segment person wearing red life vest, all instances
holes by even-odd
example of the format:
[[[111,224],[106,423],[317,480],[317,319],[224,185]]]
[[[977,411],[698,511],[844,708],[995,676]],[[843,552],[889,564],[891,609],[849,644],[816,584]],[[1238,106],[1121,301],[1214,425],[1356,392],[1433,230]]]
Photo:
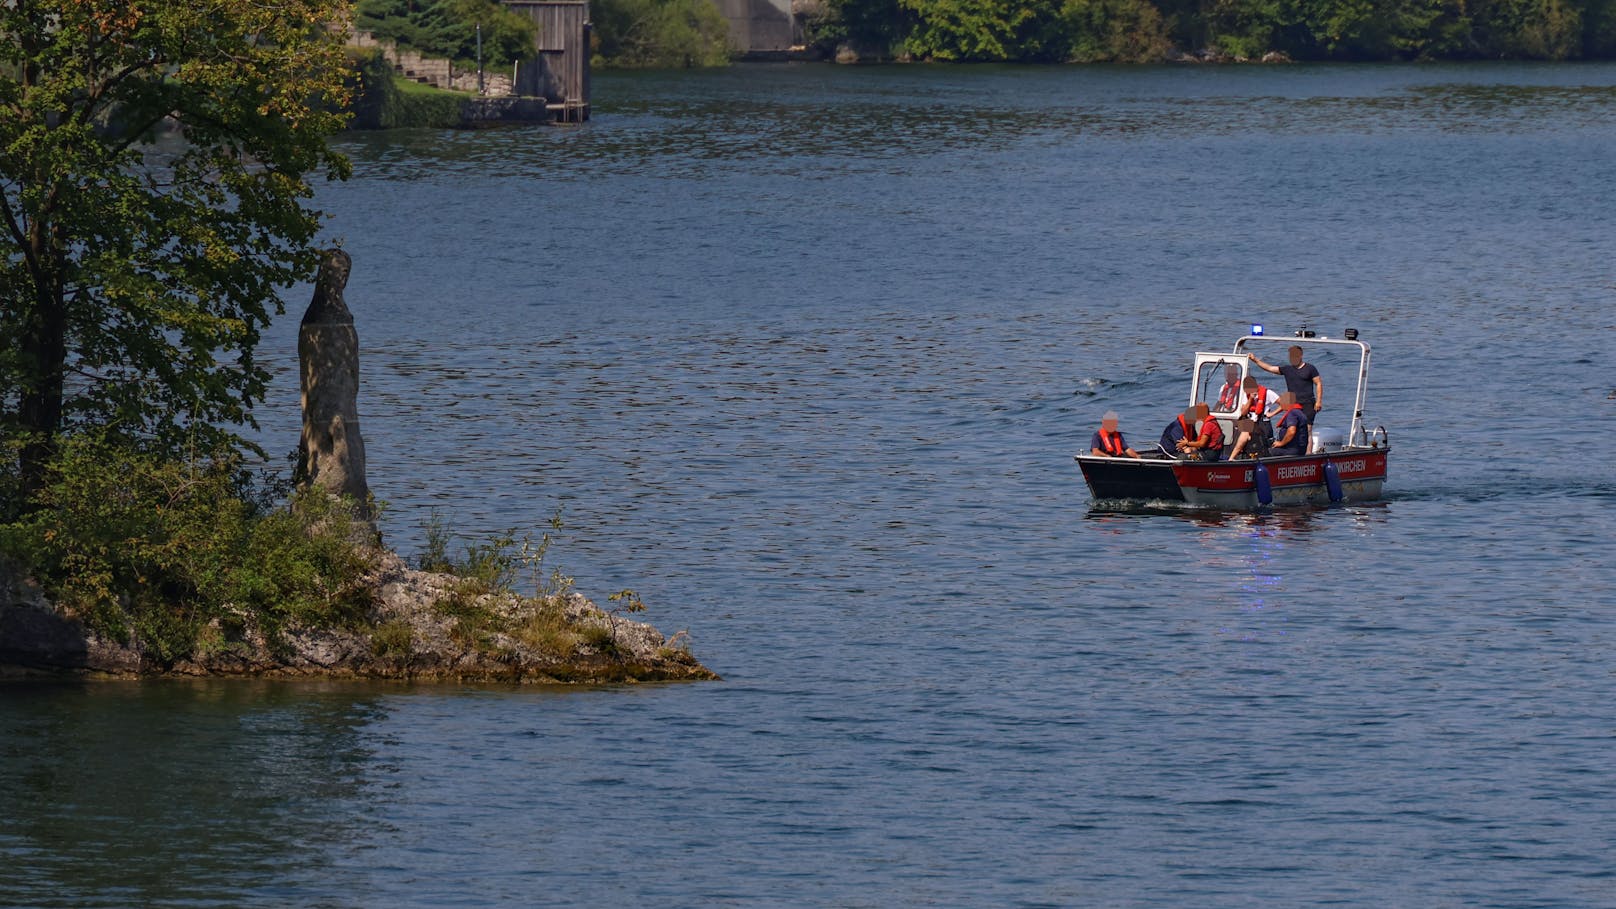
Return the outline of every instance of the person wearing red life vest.
[[[1196,407],[1192,405],[1179,414],[1167,425],[1161,436],[1160,447],[1168,455],[1175,458],[1191,457],[1185,446],[1187,442],[1193,442],[1197,437],[1197,424],[1198,416]]]
[[[1271,416],[1281,412],[1280,397],[1248,375],[1244,382],[1242,402],[1235,426],[1237,433],[1236,443],[1229,456],[1231,460],[1240,457],[1250,447],[1252,456],[1262,453],[1272,438]]]
[[[1225,382],[1219,391],[1216,405],[1213,409],[1221,413],[1227,413],[1234,412],[1239,407],[1242,387],[1241,371],[1238,365],[1228,363],[1225,367]]]
[[[1303,455],[1307,452],[1310,426],[1305,408],[1299,403],[1295,394],[1288,391],[1280,395],[1282,415],[1278,420],[1274,430],[1276,437],[1269,454],[1277,457]]]
[[[1244,381],[1242,399],[1240,403],[1240,418],[1245,419],[1259,420],[1277,414],[1280,410],[1279,395],[1262,385],[1253,377],[1248,376]]]
[[[1209,406],[1203,402],[1195,405],[1196,418],[1199,422],[1199,431],[1195,437],[1180,444],[1180,449],[1186,456],[1196,458],[1203,461],[1216,461],[1221,459],[1224,442],[1221,427],[1217,420],[1212,417]]]
[[[1091,453],[1096,456],[1140,458],[1140,454],[1129,446],[1118,428],[1119,416],[1113,411],[1107,411],[1103,416],[1101,429],[1096,431],[1091,441]]]

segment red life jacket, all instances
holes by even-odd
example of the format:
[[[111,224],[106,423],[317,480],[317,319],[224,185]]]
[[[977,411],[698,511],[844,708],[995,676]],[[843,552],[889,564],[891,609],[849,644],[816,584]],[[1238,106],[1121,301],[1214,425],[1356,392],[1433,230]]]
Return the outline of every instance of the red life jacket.
[[[1248,396],[1247,404],[1245,410],[1246,414],[1255,418],[1260,418],[1266,409],[1265,404],[1268,394],[1267,390],[1259,387],[1258,391]]]
[[[1197,438],[1194,429],[1193,424],[1187,421],[1183,414],[1178,414],[1177,419],[1183,433],[1183,440],[1187,442],[1193,442]]]
[[[1126,448],[1120,431],[1107,431],[1103,429],[1099,431],[1102,450],[1111,455],[1118,456],[1124,454]]]
[[[1288,445],[1295,446],[1304,439],[1308,433],[1308,424],[1304,421],[1293,428],[1295,434]],[[1286,416],[1292,411],[1300,411],[1304,409],[1302,405],[1293,403],[1286,411]],[[1280,420],[1283,421],[1283,415]]]
[[[1218,411],[1229,411],[1234,409],[1238,402],[1240,394],[1240,384],[1230,384],[1226,383],[1221,390],[1217,405]]]

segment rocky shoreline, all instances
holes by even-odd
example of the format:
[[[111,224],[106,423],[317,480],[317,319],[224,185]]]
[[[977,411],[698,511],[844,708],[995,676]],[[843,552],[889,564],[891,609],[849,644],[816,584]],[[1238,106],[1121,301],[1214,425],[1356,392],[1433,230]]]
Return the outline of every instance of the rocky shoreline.
[[[273,635],[262,633],[248,615],[233,631],[216,622],[208,627],[194,655],[170,665],[157,664],[134,640],[125,644],[89,630],[74,616],[49,601],[37,584],[0,567],[0,676],[62,676],[116,678],[242,677],[501,682],[531,684],[584,684],[719,679],[691,655],[681,633],[668,637],[649,624],[628,620],[572,592],[545,598],[524,597],[507,591],[469,592],[466,580],[455,575],[412,569],[395,553],[380,552],[364,582],[374,593],[368,615],[348,629],[284,629]]]

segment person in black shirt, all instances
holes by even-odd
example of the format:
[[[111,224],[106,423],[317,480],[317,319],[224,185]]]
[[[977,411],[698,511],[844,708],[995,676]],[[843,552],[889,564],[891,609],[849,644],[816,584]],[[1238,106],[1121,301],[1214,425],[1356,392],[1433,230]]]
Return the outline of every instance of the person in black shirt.
[[[1296,404],[1300,404],[1310,426],[1317,412],[1322,408],[1322,379],[1316,367],[1304,361],[1302,347],[1293,345],[1289,349],[1289,364],[1275,366],[1265,362],[1254,354],[1248,354],[1249,359],[1260,368],[1270,373],[1280,375],[1284,378],[1288,391],[1295,395]]]

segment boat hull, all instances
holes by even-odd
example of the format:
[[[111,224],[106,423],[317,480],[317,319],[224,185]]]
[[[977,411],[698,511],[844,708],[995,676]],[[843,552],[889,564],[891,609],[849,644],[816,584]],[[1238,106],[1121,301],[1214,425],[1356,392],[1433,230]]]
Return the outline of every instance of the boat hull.
[[[1255,460],[1205,462],[1158,459],[1111,458],[1079,454],[1078,460],[1093,501],[1139,501],[1236,510],[1259,508]],[[1389,447],[1348,449],[1316,454],[1262,459],[1260,463],[1267,468],[1273,505],[1328,504],[1331,500],[1326,477],[1325,463],[1333,464],[1340,480],[1341,500],[1351,502],[1379,500],[1387,474]]]

